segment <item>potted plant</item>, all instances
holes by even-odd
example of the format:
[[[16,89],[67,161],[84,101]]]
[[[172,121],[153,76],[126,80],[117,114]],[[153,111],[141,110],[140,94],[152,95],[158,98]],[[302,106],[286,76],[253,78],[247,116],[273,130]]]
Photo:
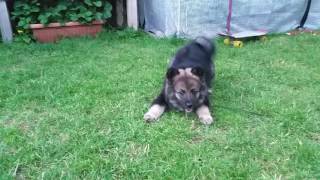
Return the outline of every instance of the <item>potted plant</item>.
[[[54,42],[64,37],[68,37],[88,35],[95,35],[102,30],[102,26],[107,18],[111,17],[111,13],[112,7],[110,3],[104,0],[32,0],[20,0],[15,2],[14,6],[14,10],[12,13],[12,17],[17,23],[18,34],[20,34],[19,38],[26,42],[31,42],[31,32],[36,40],[40,42]]]

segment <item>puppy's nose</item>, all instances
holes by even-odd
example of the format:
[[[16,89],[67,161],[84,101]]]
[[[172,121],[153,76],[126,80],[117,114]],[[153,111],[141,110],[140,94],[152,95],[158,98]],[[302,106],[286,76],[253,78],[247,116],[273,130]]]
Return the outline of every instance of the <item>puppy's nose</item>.
[[[186,102],[186,107],[190,109],[192,108],[192,103],[190,102]]]

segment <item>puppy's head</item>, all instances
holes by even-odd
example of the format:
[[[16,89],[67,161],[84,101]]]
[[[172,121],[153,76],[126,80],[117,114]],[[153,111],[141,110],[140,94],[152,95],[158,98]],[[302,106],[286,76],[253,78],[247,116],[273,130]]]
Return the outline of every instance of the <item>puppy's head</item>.
[[[204,73],[202,69],[197,67],[195,68],[177,69],[173,68],[169,68],[167,72],[167,78],[173,89],[174,96],[175,96],[178,102],[177,102],[186,112],[190,112],[193,111],[196,106],[198,106],[201,98],[201,92],[206,90],[206,87],[204,81]]]

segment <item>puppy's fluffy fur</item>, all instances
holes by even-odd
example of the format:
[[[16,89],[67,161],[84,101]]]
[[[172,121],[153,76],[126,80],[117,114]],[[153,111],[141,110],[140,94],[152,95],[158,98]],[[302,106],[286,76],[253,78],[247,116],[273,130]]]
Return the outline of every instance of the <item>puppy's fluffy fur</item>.
[[[166,74],[164,85],[160,94],[154,100],[148,112],[144,115],[144,119],[148,122],[156,121],[165,111],[165,110],[174,109],[187,112],[195,112],[198,116],[201,122],[208,125],[213,122],[213,118],[210,113],[209,108],[209,89],[211,86],[211,82],[215,75],[214,61],[211,59],[215,53],[215,48],[211,40],[203,37],[199,37],[180,49],[173,58]]]

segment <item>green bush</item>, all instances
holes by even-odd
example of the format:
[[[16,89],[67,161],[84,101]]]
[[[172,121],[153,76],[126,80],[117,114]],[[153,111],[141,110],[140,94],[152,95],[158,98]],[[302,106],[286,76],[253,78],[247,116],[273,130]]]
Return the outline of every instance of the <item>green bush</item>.
[[[38,23],[45,24],[56,22],[64,23],[70,21],[76,21],[82,23],[89,23],[95,20],[103,20],[107,19],[111,17],[111,12],[112,8],[111,4],[107,1],[103,0],[20,0],[15,2],[13,11],[11,15],[12,19],[17,23],[17,29],[21,39],[26,42],[31,40],[28,35],[30,31],[29,28],[30,24]]]

